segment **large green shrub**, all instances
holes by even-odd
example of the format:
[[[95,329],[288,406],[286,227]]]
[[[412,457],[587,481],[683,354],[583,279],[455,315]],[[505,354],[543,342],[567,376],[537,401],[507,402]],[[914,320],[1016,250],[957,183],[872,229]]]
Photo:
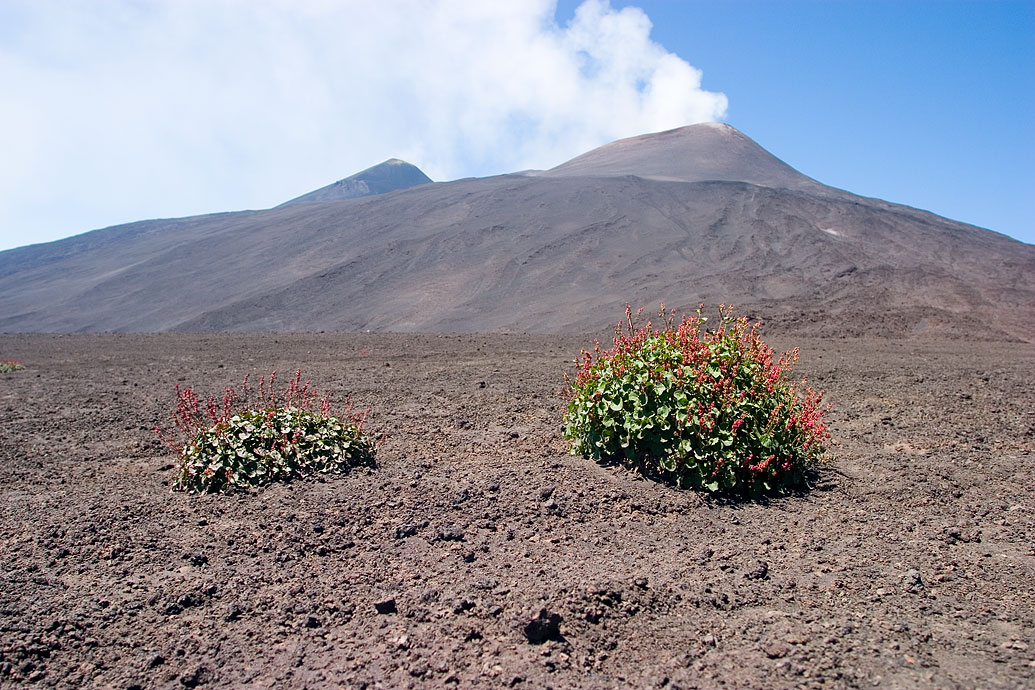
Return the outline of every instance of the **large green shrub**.
[[[318,472],[345,473],[351,466],[373,462],[374,444],[361,430],[366,413],[355,414],[348,400],[340,416],[331,415],[328,398],[319,399],[308,381],[302,385],[300,369],[283,393],[276,392],[274,385],[276,371],[260,380],[258,391],[248,386],[247,376],[240,392],[228,386],[221,401],[211,397],[203,406],[192,388],[176,389],[177,409],[172,413],[177,433],[167,434],[155,428],[180,454],[181,461],[174,487],[181,490],[203,493],[223,492],[306,476]]]
[[[650,322],[639,328],[629,307],[625,319],[616,329],[613,349],[582,352],[574,378],[567,376],[565,432],[573,453],[629,463],[651,474],[659,474],[683,486],[715,491],[758,492],[804,484],[808,472],[826,455],[828,434],[823,420],[822,391],[814,392],[804,381],[794,384],[787,377],[799,354],[796,349],[775,359],[773,352],[758,335],[759,323],[750,327],[746,318],[733,319],[731,307],[720,306],[720,326],[706,331],[699,311],[676,322],[674,313],[661,308],[662,328],[656,330]]]

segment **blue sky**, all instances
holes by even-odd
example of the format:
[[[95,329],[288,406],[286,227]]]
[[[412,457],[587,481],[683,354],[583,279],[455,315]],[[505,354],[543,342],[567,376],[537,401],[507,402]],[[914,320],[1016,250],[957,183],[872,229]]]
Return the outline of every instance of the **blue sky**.
[[[724,92],[730,105],[724,119],[797,169],[825,183],[861,194],[918,207],[1035,243],[1035,2],[878,0],[822,2],[647,0],[635,3],[613,2],[615,8],[633,4],[643,9],[653,22],[652,38],[703,71],[703,88]],[[558,14],[570,13],[576,2],[560,2]]]
[[[551,166],[616,138],[714,119],[728,122],[802,172],[830,185],[933,211],[1035,243],[1035,2],[664,1],[426,0],[185,0],[69,2],[65,0],[0,0],[0,250],[136,220],[271,206],[392,157],[405,158],[438,180]]]

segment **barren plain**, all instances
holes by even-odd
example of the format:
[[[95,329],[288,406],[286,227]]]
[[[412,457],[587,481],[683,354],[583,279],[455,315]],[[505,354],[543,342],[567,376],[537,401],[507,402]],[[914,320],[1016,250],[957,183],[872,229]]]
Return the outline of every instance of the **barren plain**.
[[[560,433],[562,372],[592,337],[508,335],[0,335],[0,357],[21,360],[27,369],[0,375],[0,687],[209,688],[451,687],[584,688],[1014,688],[1035,687],[1035,350],[1031,345],[951,340],[768,338],[777,349],[801,345],[799,372],[826,390],[835,445],[812,490],[762,501],[736,501],[683,491],[567,453]],[[193,496],[169,490],[177,454],[158,443],[152,428],[167,419],[176,382],[216,394],[248,373],[299,368],[317,385],[371,407],[369,429],[383,436],[376,467],[229,496]]]

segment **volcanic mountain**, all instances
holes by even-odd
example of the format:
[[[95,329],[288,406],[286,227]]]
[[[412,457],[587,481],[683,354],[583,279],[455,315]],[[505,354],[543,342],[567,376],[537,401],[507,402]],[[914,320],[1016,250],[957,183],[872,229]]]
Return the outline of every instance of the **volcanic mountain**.
[[[272,209],[140,222],[89,232],[69,239],[0,252],[0,331],[398,331],[455,332],[512,331],[553,332],[599,331],[620,318],[626,302],[654,309],[662,302],[681,310],[725,302],[768,322],[766,329],[813,335],[893,335],[954,334],[1035,341],[1035,246],[923,211],[830,188],[797,172],[729,125],[708,123],[613,142],[550,170],[409,186],[394,181],[384,188],[375,183],[398,169],[417,180],[408,164],[389,162]],[[365,181],[367,195],[345,199],[352,179]]]

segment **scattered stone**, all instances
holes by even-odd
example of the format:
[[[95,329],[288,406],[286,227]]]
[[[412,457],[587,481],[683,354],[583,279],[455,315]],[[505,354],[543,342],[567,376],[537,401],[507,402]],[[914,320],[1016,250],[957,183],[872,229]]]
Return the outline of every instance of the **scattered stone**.
[[[211,681],[211,673],[205,665],[200,665],[191,671],[180,676],[179,680],[182,685],[187,688],[193,688]]]
[[[374,603],[374,607],[378,614],[391,614],[397,612],[396,602],[394,598],[389,598]]]
[[[764,645],[763,650],[769,659],[779,659],[784,657],[789,653],[790,649],[788,645],[783,642],[777,641],[771,641]]]
[[[950,527],[945,529],[943,535],[944,541],[950,545],[961,543],[981,543],[981,530],[976,528]]]
[[[456,526],[446,526],[437,528],[434,541],[463,541],[465,536],[464,530]]]
[[[231,622],[239,620],[244,612],[242,607],[238,604],[234,603],[229,606],[225,615],[224,616],[224,621]]]
[[[563,619],[559,614],[549,612],[544,608],[540,610],[537,616],[526,623],[523,629],[524,634],[530,643],[535,644],[540,644],[548,640],[557,639],[560,635],[560,631],[559,626]]]
[[[744,574],[744,578],[752,580],[760,580],[767,579],[769,570],[768,565],[765,561],[757,560]]]
[[[201,566],[208,563],[207,555],[200,551],[192,552],[184,553],[182,557],[183,559],[188,561],[195,566]]]
[[[808,636],[799,630],[793,630],[784,636],[784,641],[793,645],[800,645],[808,643]]]
[[[427,521],[420,522],[422,523],[403,524],[396,527],[395,532],[395,539],[402,539],[416,535],[419,531],[428,525]]]
[[[466,599],[462,599],[457,602],[453,609],[453,613],[456,614],[464,613],[473,609],[477,605],[473,601]]]
[[[635,586],[640,589],[647,589],[648,585],[648,580],[644,577],[637,577],[634,581]]]
[[[313,629],[321,627],[321,621],[314,616],[310,615],[306,618],[305,627],[308,628]]]
[[[539,492],[539,497],[541,501],[545,501],[550,498],[555,491],[556,487],[551,485],[546,487],[541,488]]]
[[[911,569],[904,574],[901,580],[902,587],[906,592],[914,594],[921,592],[925,586],[920,574],[917,570]]]

